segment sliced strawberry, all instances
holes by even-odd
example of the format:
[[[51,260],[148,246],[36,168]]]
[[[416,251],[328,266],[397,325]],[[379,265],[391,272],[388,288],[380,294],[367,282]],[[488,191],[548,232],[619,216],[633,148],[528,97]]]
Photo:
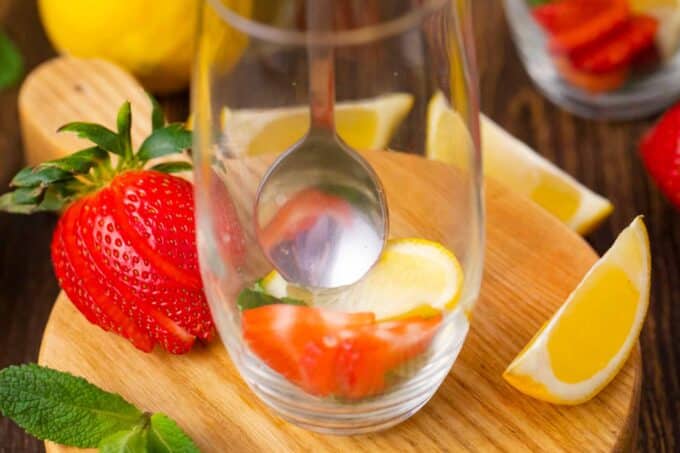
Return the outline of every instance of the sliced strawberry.
[[[592,17],[601,13],[612,4],[612,0],[559,0],[546,3],[532,8],[531,13],[534,18],[548,33],[553,34],[565,32],[571,30],[581,25]]]
[[[193,206],[193,186],[187,181],[177,177],[154,171],[130,171],[116,177],[111,183],[116,208],[113,212],[118,222],[125,231],[125,235],[135,244],[140,254],[171,278],[182,285],[201,290],[202,286],[198,265],[195,237],[195,224]]]
[[[628,4],[625,0],[610,0],[608,5],[598,12],[583,18],[582,22],[552,35],[549,41],[549,47],[553,52],[562,53],[571,53],[577,50],[590,45],[604,38],[625,24],[630,17],[630,10]]]
[[[273,369],[292,381],[297,383],[301,381],[301,362],[305,349],[311,343],[316,343],[324,353],[323,340],[327,332],[340,330],[346,327],[369,324],[375,319],[372,313],[356,313],[348,314],[323,311],[306,307],[280,304],[270,305],[244,311],[242,317],[243,336],[245,341],[258,356]]]
[[[341,353],[336,366],[336,375],[338,380],[339,394],[349,399],[360,398],[379,393],[385,388],[385,376],[388,371],[404,363],[422,353],[428,348],[441,321],[441,315],[425,319],[419,317],[378,323],[371,326],[356,328],[356,335],[343,341],[340,347]]]
[[[605,73],[617,70],[628,66],[638,55],[654,45],[654,40],[658,26],[658,22],[653,16],[639,15],[632,18],[616,31],[605,38],[589,46],[583,48],[573,53],[570,58],[574,66],[581,70],[592,73]]]
[[[665,113],[659,121],[642,139],[640,145],[640,151],[646,168],[660,189],[676,207],[680,210],[680,104],[677,104]]]
[[[135,301],[141,301],[159,310],[173,321],[173,325],[168,325],[168,329],[174,331],[186,342],[192,342],[190,336],[194,335],[204,340],[209,340],[213,335],[214,329],[208,305],[203,292],[181,286],[172,280],[139,254],[131,241],[122,236],[122,230],[112,213],[115,208],[112,192],[107,188],[96,194],[96,202],[86,204],[83,209],[82,218],[82,234],[94,260],[105,275],[123,292],[131,294]],[[175,322],[181,328],[178,332]]]
[[[88,294],[91,299],[111,321],[117,332],[132,342],[134,346],[143,351],[150,352],[153,347],[153,342],[144,330],[143,325],[138,325],[131,314],[135,308],[124,302],[118,293],[109,286],[109,281],[92,262],[85,246],[78,233],[77,224],[81,208],[87,199],[81,199],[70,206],[59,221],[62,225],[62,237],[65,252],[73,267],[74,273],[79,279],[72,281],[75,285],[68,284],[66,270],[55,266],[55,272],[60,280],[67,282],[63,288],[70,299],[79,301],[76,306],[86,304],[85,300],[79,293],[77,283]],[[59,247],[54,242],[52,247]]]
[[[372,313],[340,313],[314,308],[279,304],[265,306],[244,311],[242,321],[244,339],[254,353],[272,368],[311,394],[322,396],[333,395],[350,399],[364,398],[382,392],[386,386],[385,376],[387,372],[423,352],[427,349],[441,321],[441,316],[426,319],[416,318],[379,323],[375,323]]]
[[[629,73],[629,68],[625,67],[604,73],[590,73],[576,68],[566,56],[555,56],[553,61],[557,70],[564,79],[573,85],[584,90],[594,94],[606,92],[615,90],[621,87],[627,80]]]
[[[307,189],[298,193],[279,208],[275,215],[262,231],[259,237],[260,243],[266,252],[281,242],[291,240],[301,233],[313,227],[322,217],[329,217],[337,222],[346,223],[351,221],[351,208],[348,202],[342,198],[314,189]]]
[[[194,343],[195,337],[186,330],[174,319],[167,314],[154,298],[154,292],[148,287],[150,276],[141,274],[153,270],[144,268],[149,265],[138,257],[130,241],[121,235],[122,230],[112,214],[112,195],[109,188],[104,188],[86,201],[82,208],[79,222],[76,226],[89,255],[88,258],[109,281],[109,287],[113,288],[120,295],[123,310],[131,316],[148,332],[150,336],[166,350],[173,353],[183,353],[188,351]],[[125,267],[125,255],[131,262],[137,258],[137,266],[129,269]],[[138,289],[132,282],[136,278],[140,279]],[[156,291],[155,296],[160,298],[160,294]],[[135,271],[139,272],[139,276],[135,276]]]
[[[171,353],[185,353],[192,347],[197,337],[209,341],[214,332],[198,269],[193,208],[193,185],[168,173],[188,170],[190,166],[185,160],[167,161],[148,170],[143,168],[157,157],[182,152],[191,145],[191,133],[180,124],[165,124],[159,105],[152,99],[152,132],[137,150],[133,149],[131,138],[131,107],[129,102],[123,103],[116,118],[116,132],[96,124],[75,122],[64,125],[58,130],[71,132],[91,141],[93,145],[71,155],[21,170],[11,181],[12,191],[0,196],[0,210],[19,213],[52,211],[63,213],[52,241],[52,254],[55,272],[62,288],[89,321],[123,336],[143,351],[151,351],[155,342]]]
[[[58,281],[59,285],[69,297],[71,301],[86,318],[92,323],[97,325],[106,331],[112,330],[114,327],[112,321],[102,310],[93,299],[82,279],[75,271],[65,247],[65,242],[62,234],[63,230],[64,221],[59,221],[53,235],[51,251],[52,261]]]

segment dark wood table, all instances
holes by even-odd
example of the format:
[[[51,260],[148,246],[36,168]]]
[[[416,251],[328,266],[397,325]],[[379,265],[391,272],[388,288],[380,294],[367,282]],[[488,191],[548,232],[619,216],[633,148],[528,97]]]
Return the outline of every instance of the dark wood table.
[[[474,0],[482,110],[517,136],[588,186],[610,198],[616,206],[615,212],[588,240],[599,253],[605,251],[619,232],[638,212],[645,215],[651,237],[653,261],[652,299],[650,311],[641,336],[644,370],[638,449],[642,451],[665,452],[680,452],[680,329],[680,253],[680,212],[663,199],[646,174],[637,153],[637,141],[654,119],[619,123],[587,121],[577,118],[554,106],[538,93],[518,61],[499,0]],[[49,259],[49,241],[56,219],[51,215],[24,216],[0,214],[0,366],[36,361],[42,332],[58,290]],[[30,69],[54,54],[41,28],[34,1],[0,0],[0,24],[18,45]],[[0,154],[8,157],[0,164],[19,168],[22,153],[17,114],[17,88],[0,92]],[[27,435],[5,417],[0,422],[0,453],[43,451],[42,443]],[[162,100],[172,116],[182,118],[186,113],[186,93]],[[4,180],[0,182],[1,193],[8,182]]]

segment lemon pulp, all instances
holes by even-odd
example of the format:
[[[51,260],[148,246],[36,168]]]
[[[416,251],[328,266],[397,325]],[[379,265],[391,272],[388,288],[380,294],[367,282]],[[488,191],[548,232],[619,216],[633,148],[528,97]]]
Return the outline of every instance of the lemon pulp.
[[[621,268],[608,264],[594,270],[590,278],[557,323],[547,342],[547,346],[553,371],[556,378],[563,382],[572,383],[580,382],[593,376],[599,371],[605,368],[609,361],[622,347],[631,329],[637,310],[640,294],[627,275]]]

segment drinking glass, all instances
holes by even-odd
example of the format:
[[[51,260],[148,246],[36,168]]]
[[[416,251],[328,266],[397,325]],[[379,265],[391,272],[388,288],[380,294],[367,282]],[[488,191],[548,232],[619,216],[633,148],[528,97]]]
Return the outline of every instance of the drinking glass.
[[[478,116],[477,80],[468,0],[377,0],[327,2],[325,28],[310,27],[306,16],[311,1],[206,0],[202,5],[192,94],[197,222],[200,263],[206,291],[218,332],[239,372],[255,394],[284,419],[313,431],[336,434],[358,434],[384,429],[410,417],[432,397],[455,361],[469,330],[468,316],[479,294],[482,266],[484,231]],[[424,271],[397,273],[378,284],[367,284],[369,276],[350,286],[332,289],[304,288],[282,279],[261,249],[256,224],[255,205],[258,186],[274,159],[304,136],[309,126],[310,48],[326,50],[334,62],[335,122],[340,139],[366,159],[381,180],[389,211],[389,239],[385,251],[400,240],[406,250],[449,265],[457,261],[459,274],[446,270],[442,292],[456,291],[456,298],[446,303],[419,303],[435,291],[433,283],[421,280]],[[320,223],[334,228],[334,206],[362,201],[354,193],[319,184],[316,190],[277,201],[292,214],[307,220],[294,223],[296,239],[289,242],[292,257],[299,240],[309,240]],[[302,199],[319,201],[328,211],[319,218],[307,219]],[[414,310],[385,316],[394,297],[408,303],[412,293]],[[335,256],[338,266],[356,266],[355,256]],[[394,258],[383,256],[371,272]],[[320,241],[320,250],[334,247]]]

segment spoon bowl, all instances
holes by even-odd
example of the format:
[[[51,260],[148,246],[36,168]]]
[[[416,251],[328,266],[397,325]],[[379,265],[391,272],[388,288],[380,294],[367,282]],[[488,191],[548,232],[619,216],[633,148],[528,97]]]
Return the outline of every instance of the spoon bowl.
[[[378,260],[388,234],[387,205],[382,185],[369,164],[328,130],[312,130],[275,161],[263,178],[257,193],[255,216],[257,238],[265,255],[287,281],[313,288],[334,288],[352,284],[359,280]]]

